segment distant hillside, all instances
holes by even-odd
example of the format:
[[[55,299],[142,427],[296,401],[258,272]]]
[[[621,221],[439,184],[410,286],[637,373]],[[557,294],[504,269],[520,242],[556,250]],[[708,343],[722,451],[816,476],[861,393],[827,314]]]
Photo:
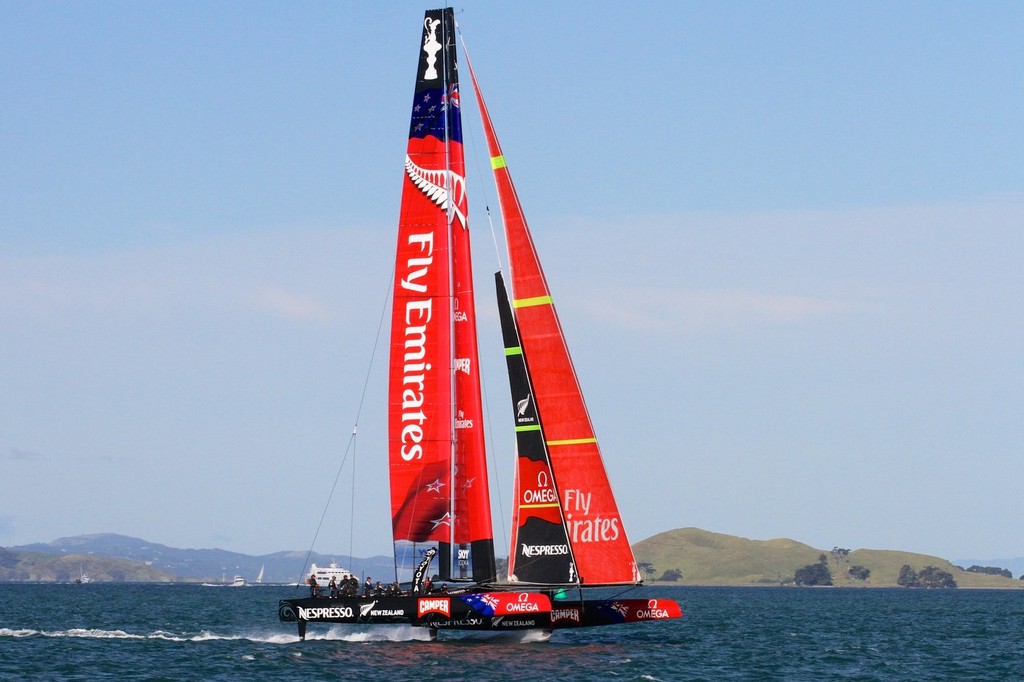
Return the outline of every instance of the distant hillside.
[[[682,577],[676,584],[697,585],[765,585],[791,583],[796,570],[806,565],[816,563],[822,553],[829,555],[829,566],[836,586],[894,587],[902,565],[911,565],[917,572],[930,565],[951,573],[960,587],[980,587],[1024,588],[1024,581],[963,571],[943,558],[900,551],[860,549],[851,552],[841,560],[834,559],[829,550],[817,549],[790,539],[758,541],[691,528],[684,528],[659,534],[635,544],[634,549],[638,562],[652,564],[653,570],[650,574],[652,581],[672,569],[678,570]],[[871,569],[870,577],[865,581],[850,579],[845,573],[850,567],[859,565]]]
[[[993,566],[1010,570],[1015,577],[1024,575],[1024,557],[1015,557],[1015,558],[985,559],[954,559],[952,563],[966,568],[973,565],[982,566]]]
[[[148,566],[143,563],[121,558],[101,557],[75,553],[60,555],[26,552],[13,552],[0,547],[0,582],[72,582],[86,575],[91,582],[173,582],[181,580],[172,573]]]
[[[310,562],[325,565],[333,561],[359,575],[384,576],[394,574],[393,562],[390,557],[353,558],[343,555],[311,554],[307,562],[306,552],[286,551],[266,555],[254,556],[217,549],[178,549],[136,538],[114,534],[97,534],[62,538],[49,543],[41,543],[7,548],[12,552],[68,557],[68,555],[127,559],[184,580],[215,582],[225,580],[230,581],[236,573],[250,581],[254,580],[260,569],[264,567],[264,582],[288,583],[302,580]],[[0,581],[5,579],[0,571]]]
[[[395,574],[391,557],[352,558],[345,555],[326,555],[292,551],[253,556],[217,549],[179,549],[117,534],[99,534],[62,538],[50,543],[0,548],[0,581],[71,582],[84,571],[95,582],[230,581],[236,573],[252,581],[263,566],[265,583],[291,583],[303,580],[310,561],[324,566],[334,560],[357,575],[384,578]],[[646,580],[653,583],[667,571],[676,570],[681,576],[676,585],[775,585],[792,583],[797,568],[816,563],[822,553],[826,554],[836,586],[886,587],[895,586],[900,568],[906,564],[918,571],[930,565],[951,573],[960,587],[1024,588],[1024,581],[963,571],[942,558],[899,551],[858,549],[839,559],[829,552],[789,539],[758,541],[691,528],[664,532],[633,545],[638,562],[651,565]],[[865,582],[847,577],[847,570],[854,565],[870,569],[870,576]]]

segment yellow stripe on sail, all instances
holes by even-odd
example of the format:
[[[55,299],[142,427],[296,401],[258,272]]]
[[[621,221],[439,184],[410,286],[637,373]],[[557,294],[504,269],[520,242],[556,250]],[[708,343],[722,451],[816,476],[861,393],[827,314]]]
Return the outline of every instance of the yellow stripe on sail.
[[[492,170],[497,170],[506,167],[505,159],[503,155],[498,155],[500,156],[491,157]]]
[[[517,432],[521,432],[540,431],[540,425],[536,424],[532,425],[516,426],[514,430]]]
[[[505,355],[508,356],[522,355],[522,349],[519,345],[515,347],[511,347],[505,348]]]
[[[553,301],[550,295],[545,296],[540,296],[531,298],[519,299],[513,301],[513,307],[518,309],[519,308],[530,307],[542,305],[552,305]]]
[[[557,440],[550,440],[545,442],[549,446],[563,446],[583,444],[597,443],[597,440],[594,436],[589,438]]]
[[[560,505],[556,502],[554,503],[549,503],[527,504],[522,504],[518,506],[521,508],[546,508],[557,507]]]

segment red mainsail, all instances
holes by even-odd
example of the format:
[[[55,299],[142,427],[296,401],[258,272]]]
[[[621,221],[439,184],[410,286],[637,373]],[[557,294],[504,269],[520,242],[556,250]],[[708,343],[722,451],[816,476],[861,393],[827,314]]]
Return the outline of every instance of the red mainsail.
[[[580,582],[590,585],[636,583],[640,577],[611,489],[596,439],[539,259],[514,186],[474,73],[470,64],[470,71],[487,141],[501,209],[508,252],[514,313],[551,464],[553,478],[557,485],[560,509]],[[536,463],[521,455],[518,459],[516,508],[513,515],[520,530],[536,514],[520,494],[530,488],[524,484],[533,474],[524,467],[536,467]],[[515,574],[516,547],[510,554],[509,575]]]
[[[389,452],[393,530],[397,557],[399,543],[429,543],[440,548],[440,574],[448,576],[452,542],[459,548],[457,577],[493,578],[493,545],[485,459],[476,328],[465,187],[461,119],[452,10],[430,10],[425,15],[409,135],[399,223],[392,315],[389,387]],[[407,558],[413,564],[417,559],[414,553]]]

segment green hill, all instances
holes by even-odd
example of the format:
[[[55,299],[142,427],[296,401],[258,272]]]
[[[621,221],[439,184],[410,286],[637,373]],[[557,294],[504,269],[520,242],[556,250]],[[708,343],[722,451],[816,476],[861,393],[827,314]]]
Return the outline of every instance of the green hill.
[[[655,535],[634,545],[637,562],[652,565],[648,580],[656,582],[667,571],[678,570],[682,577],[675,584],[692,585],[768,585],[791,584],[796,570],[806,565],[817,563],[821,554],[825,553],[835,586],[882,587],[895,587],[901,566],[909,565],[917,571],[932,566],[951,573],[960,588],[1024,588],[1024,581],[964,571],[942,558],[915,553],[887,550],[858,549],[843,557],[834,557],[830,550],[823,550],[789,539],[758,541],[691,528],[683,528]],[[871,571],[868,580],[854,580],[846,572],[853,566],[863,566]]]
[[[80,578],[83,573],[93,582],[176,582],[181,580],[177,575],[151,567],[145,563],[121,558],[101,557],[85,554],[56,555],[28,552],[13,552],[0,548],[0,582],[72,582]]]

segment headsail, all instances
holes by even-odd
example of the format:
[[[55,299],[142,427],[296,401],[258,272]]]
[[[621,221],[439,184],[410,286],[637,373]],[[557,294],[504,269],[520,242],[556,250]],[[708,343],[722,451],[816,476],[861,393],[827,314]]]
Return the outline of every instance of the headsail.
[[[638,583],[640,576],[610,486],[598,445],[536,250],[476,78],[467,58],[487,141],[501,208],[508,254],[516,324],[529,369],[536,406],[543,428],[554,479],[557,483],[560,505],[579,580],[588,584]],[[519,530],[531,517],[523,511],[522,496],[517,498]],[[524,458],[520,452],[518,480],[522,491]],[[516,574],[514,554],[510,558],[509,574]]]
[[[393,532],[398,566],[409,571],[432,546],[440,552],[439,571],[444,578],[450,576],[452,542],[459,546],[460,569],[455,577],[493,578],[493,546],[482,429],[476,333],[469,242],[453,12],[449,9],[428,11],[425,15],[405,165],[393,295],[389,391],[389,452]]]
[[[538,414],[527,365],[501,272],[495,274],[499,311],[515,422],[517,461],[515,476],[511,543],[509,565],[509,579],[514,582],[525,582],[541,584],[573,584],[579,582],[545,441],[543,428]]]

